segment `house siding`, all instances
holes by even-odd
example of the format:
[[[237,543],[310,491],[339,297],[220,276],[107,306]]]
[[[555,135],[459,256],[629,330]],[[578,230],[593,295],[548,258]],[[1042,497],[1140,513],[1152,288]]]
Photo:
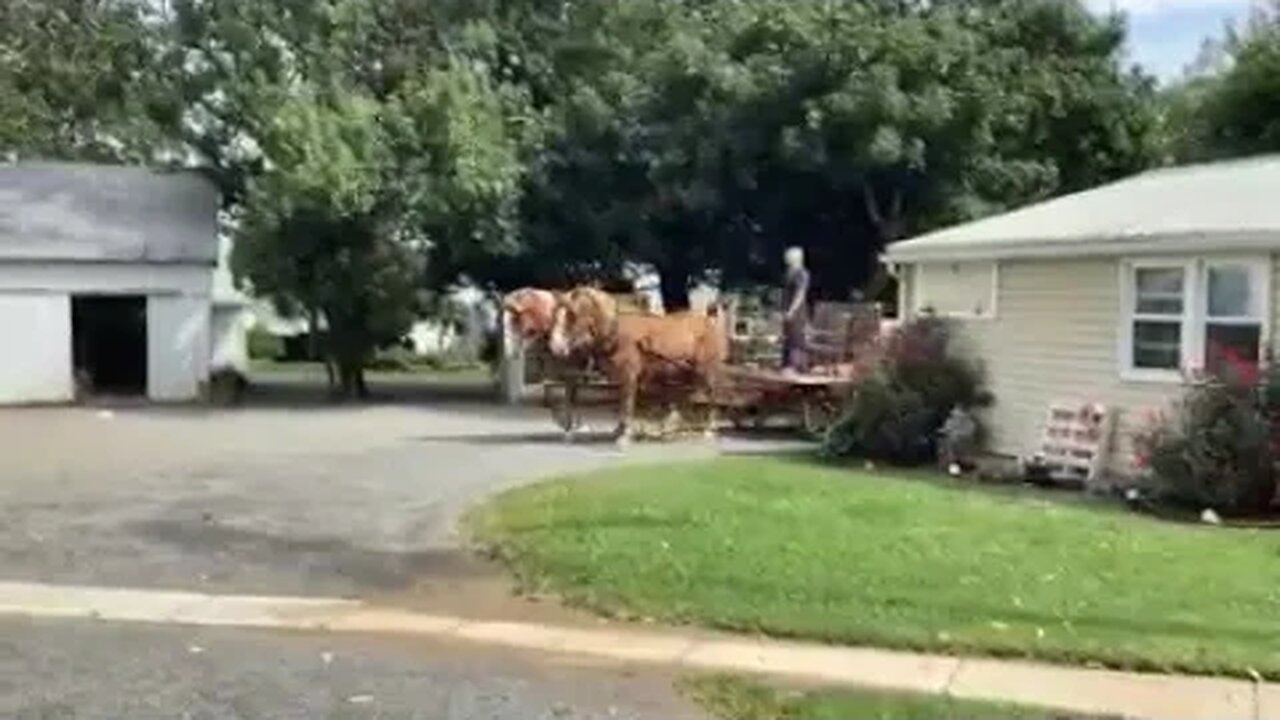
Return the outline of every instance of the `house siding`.
[[[147,397],[160,401],[187,401],[199,399],[201,385],[208,380],[210,355],[210,307],[211,269],[203,265],[158,265],[138,263],[11,263],[0,260],[0,326],[7,334],[6,354],[0,360],[0,406],[68,402],[74,399],[72,299],[79,296],[142,296],[147,298]]]
[[[1121,301],[1118,258],[1090,259],[1000,261],[997,277],[997,314],[993,319],[954,319],[959,330],[960,347],[982,361],[996,402],[986,415],[992,432],[991,449],[999,453],[1022,456],[1032,451],[1038,443],[1049,404],[1056,401],[1102,403],[1114,410],[1116,434],[1107,466],[1110,475],[1131,474],[1131,432],[1142,425],[1147,411],[1168,408],[1183,392],[1179,384],[1125,381],[1120,378],[1119,346]],[[1273,327],[1280,328],[1280,265],[1271,257]],[[903,288],[906,309],[917,306],[911,282]]]
[[[916,289],[915,310],[919,311],[926,307],[942,313],[952,313],[976,317],[990,317],[995,311],[996,264],[990,260],[977,262],[933,263],[919,265],[913,279]]]
[[[0,404],[66,402],[73,400],[71,305],[67,295],[0,292],[0,328],[4,329],[5,351],[0,357]]]

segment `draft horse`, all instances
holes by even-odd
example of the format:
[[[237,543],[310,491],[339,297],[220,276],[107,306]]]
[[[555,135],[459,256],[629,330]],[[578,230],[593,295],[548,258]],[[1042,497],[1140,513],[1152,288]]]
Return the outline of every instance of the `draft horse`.
[[[553,354],[561,358],[583,353],[592,357],[620,391],[617,436],[619,444],[626,445],[632,438],[638,393],[641,389],[659,386],[676,389],[687,401],[699,394],[707,398],[714,398],[723,381],[729,350],[728,333],[721,313],[716,308],[706,314],[689,312],[660,315],[620,312],[617,300],[602,290],[581,286],[562,296],[556,309],[549,345]],[[708,433],[714,431],[713,411],[708,418]]]
[[[526,346],[548,343],[554,326],[557,309],[563,301],[565,293],[554,290],[526,287],[507,294],[502,299],[502,312],[507,337],[514,337]],[[569,437],[583,426],[576,412],[581,377],[590,370],[589,358],[580,353],[568,358],[561,358],[561,367],[556,368],[565,386],[564,404],[557,411],[557,420]]]

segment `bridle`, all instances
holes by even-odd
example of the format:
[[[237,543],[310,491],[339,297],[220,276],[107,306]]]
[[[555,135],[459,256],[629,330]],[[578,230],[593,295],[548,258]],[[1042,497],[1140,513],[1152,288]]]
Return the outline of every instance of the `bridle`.
[[[590,303],[597,318],[606,321],[603,328],[593,327],[590,332],[591,341],[585,344],[585,349],[592,354],[603,356],[611,354],[617,349],[619,342],[619,314],[615,306],[611,312],[597,290],[575,290],[557,297],[556,314],[576,315],[574,310],[575,296],[584,297]]]

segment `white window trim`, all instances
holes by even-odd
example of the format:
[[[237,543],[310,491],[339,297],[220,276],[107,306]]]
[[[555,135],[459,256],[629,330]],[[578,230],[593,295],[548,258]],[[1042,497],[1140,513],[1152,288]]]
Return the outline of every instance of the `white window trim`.
[[[964,311],[956,312],[942,312],[932,308],[938,317],[974,321],[992,321],[998,318],[999,312],[998,304],[1000,280],[1000,262],[995,260],[983,261],[961,260],[963,261],[918,262],[912,265],[912,311],[915,316],[920,315],[930,307],[923,300],[926,296],[923,290],[923,265],[989,264],[991,268],[990,279],[990,289],[989,312],[982,314]]]
[[[1264,361],[1271,345],[1272,301],[1272,262],[1269,256],[1210,255],[1190,257],[1151,257],[1124,259],[1119,264],[1120,309],[1118,343],[1119,376],[1126,381],[1152,383],[1184,383],[1189,369],[1202,367],[1204,363],[1208,318],[1207,281],[1208,269],[1216,265],[1245,265],[1251,270],[1251,280],[1257,287],[1257,317],[1213,318],[1214,324],[1231,325],[1260,325],[1259,362]],[[1142,318],[1135,313],[1135,270],[1146,269],[1175,268],[1183,270],[1184,291],[1180,370],[1166,370],[1133,367],[1133,327],[1135,321]],[[1150,318],[1158,321],[1158,315]]]

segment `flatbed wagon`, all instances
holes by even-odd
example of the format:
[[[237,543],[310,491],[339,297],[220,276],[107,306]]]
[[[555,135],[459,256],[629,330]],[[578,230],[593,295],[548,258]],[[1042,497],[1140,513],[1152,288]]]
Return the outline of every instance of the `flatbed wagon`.
[[[712,397],[681,398],[684,388],[660,386],[643,388],[640,394],[641,415],[653,417],[655,411],[664,414],[672,404],[681,408],[683,414],[695,409],[701,415],[710,410],[737,429],[764,429],[780,421],[790,426],[797,426],[809,435],[820,436],[834,422],[856,381],[850,376],[810,373],[792,373],[766,368],[730,365],[726,369],[724,381]],[[618,390],[616,385],[594,374],[583,373],[576,377],[551,379],[544,384],[543,401],[561,430],[567,431],[574,427],[576,412],[588,407],[617,406]],[[576,400],[570,404],[569,395],[572,383],[576,383]]]
[[[783,418],[796,422],[807,434],[821,436],[838,417],[848,395],[856,383],[850,375],[787,372],[768,368],[729,366],[724,387],[715,403],[718,411],[737,429],[763,429],[772,420]]]

